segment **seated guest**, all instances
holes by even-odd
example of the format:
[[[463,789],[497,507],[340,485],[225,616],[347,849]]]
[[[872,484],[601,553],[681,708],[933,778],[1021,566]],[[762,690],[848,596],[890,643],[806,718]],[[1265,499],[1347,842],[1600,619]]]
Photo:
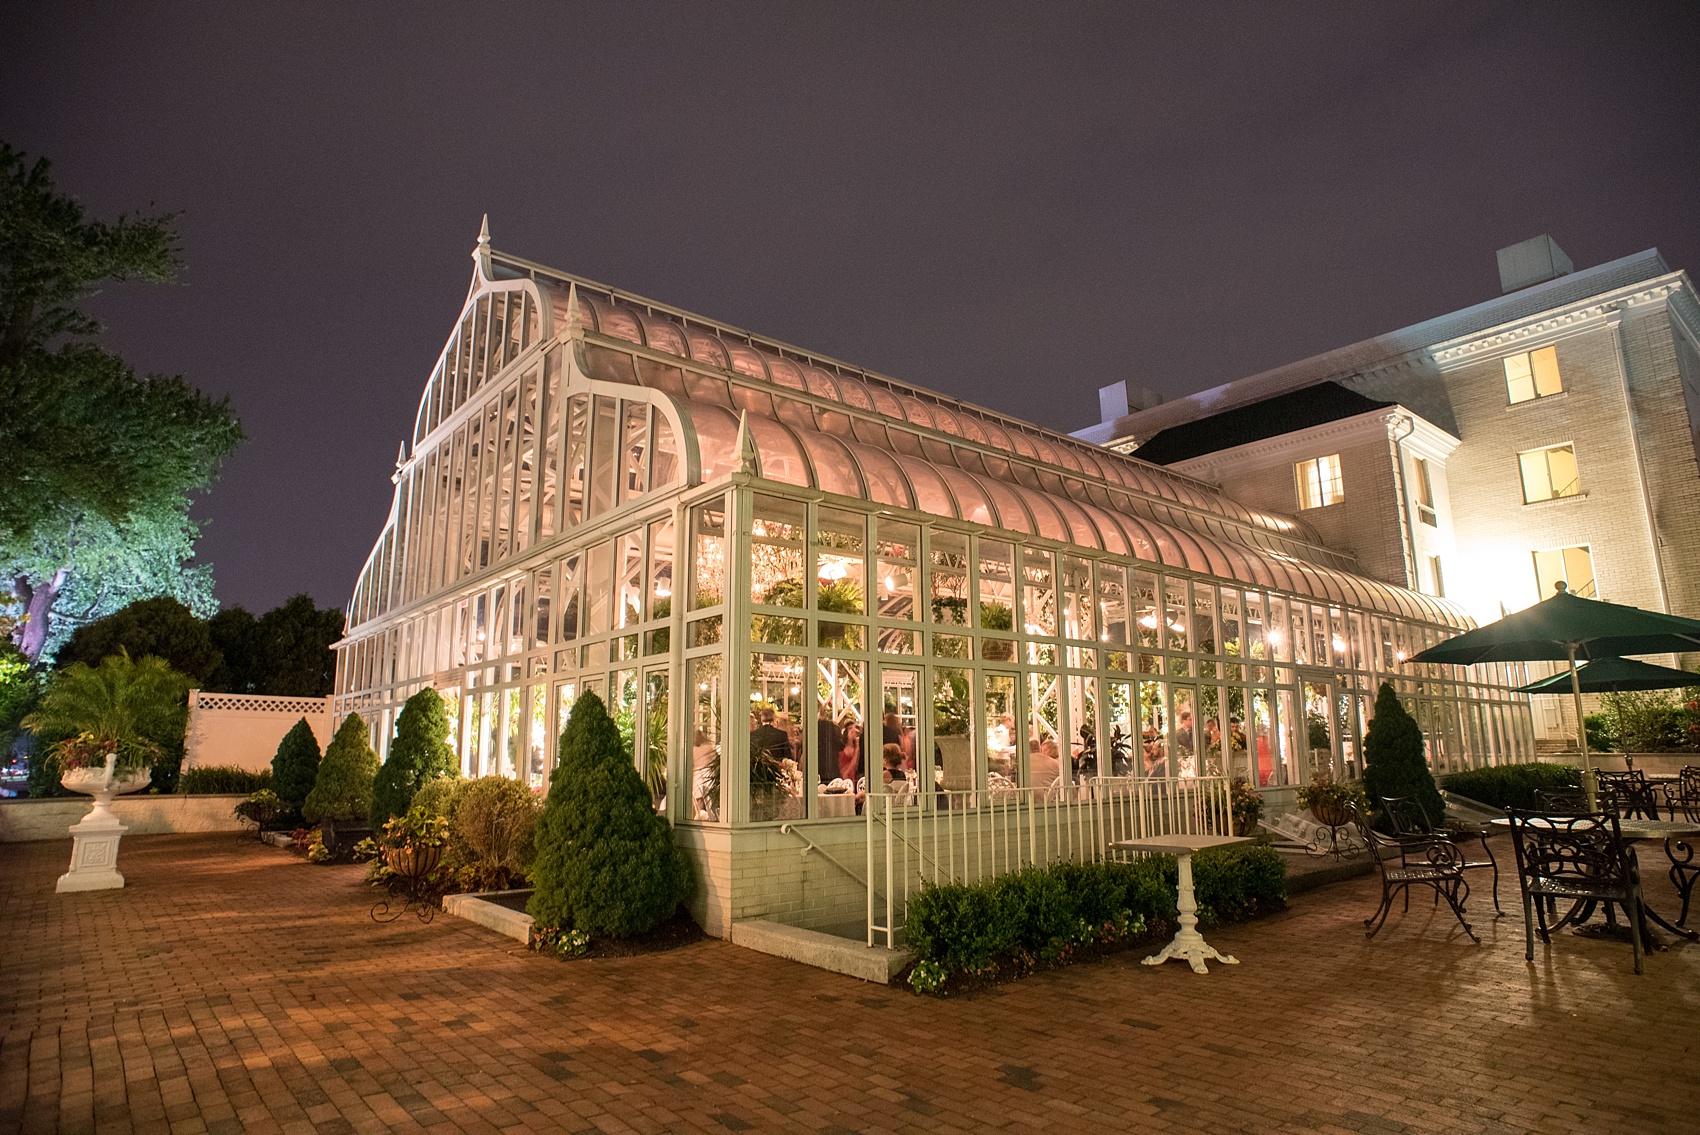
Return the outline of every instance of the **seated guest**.
[[[1046,788],[1056,783],[1060,777],[1060,755],[1055,739],[1047,738],[1035,749],[1030,752],[1031,783],[1036,788]]]
[[[895,782],[907,781],[903,771],[904,756],[900,746],[894,743],[884,745],[882,754],[884,784],[889,788]]]
[[[844,742],[838,754],[838,776],[857,784],[862,774],[863,754],[863,729],[860,723],[848,722],[844,730]]]

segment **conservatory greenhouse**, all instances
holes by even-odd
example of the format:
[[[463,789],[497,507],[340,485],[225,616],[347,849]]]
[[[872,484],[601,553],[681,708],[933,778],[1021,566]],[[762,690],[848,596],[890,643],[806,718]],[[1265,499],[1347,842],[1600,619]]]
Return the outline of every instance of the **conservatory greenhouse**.
[[[1378,683],[1391,677],[1423,727],[1435,771],[1529,757],[1534,744],[1520,666],[1401,666],[1405,657],[1472,624],[1456,605],[1367,578],[1298,519],[1246,509],[1209,484],[953,399],[495,251],[478,241],[471,289],[426,386],[395,472],[393,506],[355,588],[338,657],[335,714],[361,713],[383,753],[401,702],[426,685],[446,697],[462,771],[545,785],[574,699],[594,690],[614,714],[640,773],[696,865],[695,915],[712,934],[750,916],[816,928],[893,926],[874,911],[920,875],[960,877],[1102,846],[1105,801],[1186,801],[1191,787],[1242,778],[1279,804],[1320,770],[1353,778]]]

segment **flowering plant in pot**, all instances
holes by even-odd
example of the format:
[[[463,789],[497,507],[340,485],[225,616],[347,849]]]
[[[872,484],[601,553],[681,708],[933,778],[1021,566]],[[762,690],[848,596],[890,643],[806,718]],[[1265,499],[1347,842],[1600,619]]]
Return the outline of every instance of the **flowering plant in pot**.
[[[1246,836],[1253,834],[1264,811],[1264,801],[1261,793],[1250,785],[1244,777],[1235,777],[1230,784],[1230,804],[1235,835]]]
[[[1299,787],[1296,792],[1296,800],[1300,807],[1309,809],[1318,823],[1331,828],[1344,826],[1348,819],[1347,805],[1356,804],[1361,812],[1367,811],[1367,800],[1361,786],[1355,781],[1336,782],[1328,772],[1319,772],[1310,785]]]
[[[448,840],[449,820],[415,805],[402,815],[386,821],[378,843],[384,862],[396,877],[418,879],[430,875],[440,863]]]

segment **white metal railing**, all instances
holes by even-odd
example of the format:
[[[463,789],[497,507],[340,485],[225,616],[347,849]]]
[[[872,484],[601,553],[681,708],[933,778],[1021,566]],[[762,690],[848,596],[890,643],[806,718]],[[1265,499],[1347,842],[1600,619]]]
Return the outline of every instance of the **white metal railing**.
[[[1169,778],[1096,778],[1082,784],[980,791],[892,792],[867,795],[864,811],[867,836],[867,942],[871,948],[879,937],[889,949],[895,944],[911,894],[928,884],[971,883],[1028,867],[1067,861],[1087,863],[1122,857],[1109,846],[1119,840],[1176,834],[1230,834],[1232,825],[1227,777],[1173,777]]]

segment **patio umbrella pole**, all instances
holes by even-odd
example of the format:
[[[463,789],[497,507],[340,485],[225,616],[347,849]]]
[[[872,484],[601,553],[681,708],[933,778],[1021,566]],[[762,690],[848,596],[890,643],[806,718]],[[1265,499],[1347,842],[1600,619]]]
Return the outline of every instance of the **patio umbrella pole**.
[[[1567,644],[1571,683],[1578,726],[1578,738],[1582,760],[1582,770],[1583,785],[1589,810],[1593,811],[1596,807],[1596,786],[1588,750],[1579,676],[1577,667],[1575,642]]]

